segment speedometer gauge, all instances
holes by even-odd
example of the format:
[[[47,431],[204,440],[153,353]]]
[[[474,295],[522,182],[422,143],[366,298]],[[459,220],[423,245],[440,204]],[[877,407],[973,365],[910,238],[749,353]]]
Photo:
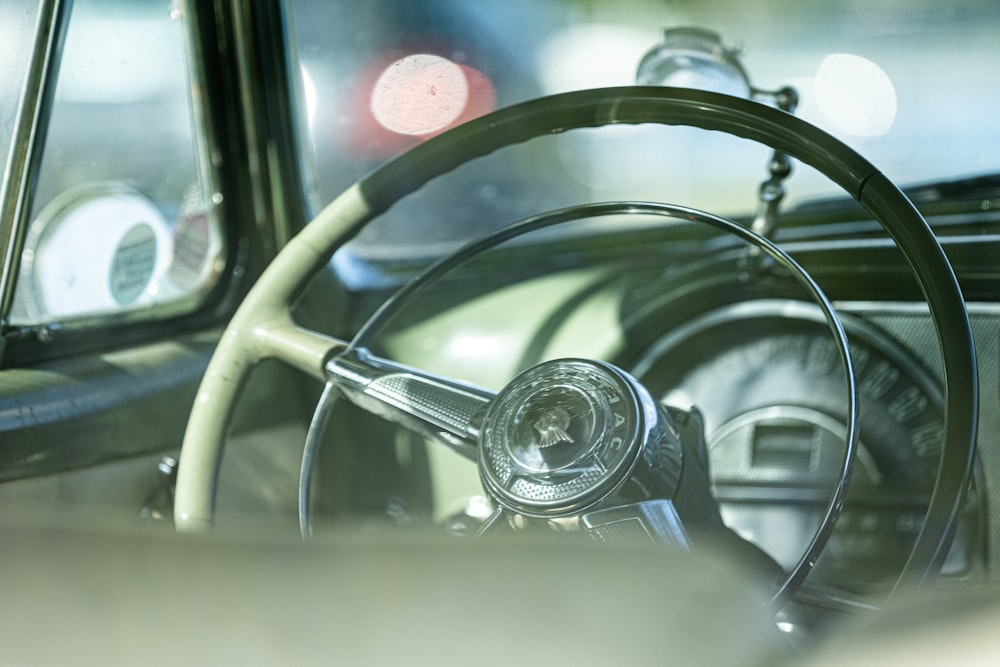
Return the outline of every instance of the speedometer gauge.
[[[145,197],[123,186],[87,187],[52,200],[32,224],[25,242],[15,306],[16,318],[32,322],[81,315],[119,311],[149,303],[160,296],[160,279],[171,261],[173,244],[168,223],[162,212]]]
[[[635,366],[633,374],[668,403],[697,406],[704,418],[713,488],[728,526],[762,548],[787,569],[795,564],[817,528],[839,472],[846,427],[846,393],[841,363],[829,332],[811,304],[783,301],[759,301],[718,308],[681,326],[654,344]],[[860,452],[843,514],[814,575],[845,587],[893,579],[902,568],[922,524],[935,479],[942,443],[944,418],[940,390],[926,371],[872,328],[845,317],[861,395]],[[961,533],[946,568],[958,572],[967,566]]]

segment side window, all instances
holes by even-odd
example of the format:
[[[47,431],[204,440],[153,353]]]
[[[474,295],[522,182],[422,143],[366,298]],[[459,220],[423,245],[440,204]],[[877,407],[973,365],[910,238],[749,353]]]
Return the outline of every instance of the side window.
[[[13,326],[76,322],[83,326],[122,319],[158,318],[192,311],[216,281],[223,266],[225,240],[213,213],[212,191],[200,171],[185,54],[184,30],[179,8],[168,0],[75,0],[57,79],[55,98],[19,269],[13,306],[8,319]]]

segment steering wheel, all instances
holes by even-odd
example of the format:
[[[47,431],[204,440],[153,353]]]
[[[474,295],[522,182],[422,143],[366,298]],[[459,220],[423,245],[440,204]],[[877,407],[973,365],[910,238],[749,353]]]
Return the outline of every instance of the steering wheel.
[[[204,530],[212,524],[216,484],[227,428],[241,389],[255,365],[268,358],[276,358],[328,384],[321,408],[337,390],[374,413],[414,428],[479,461],[481,480],[499,506],[530,517],[579,516],[582,524],[595,530],[636,519],[662,540],[687,545],[686,521],[715,528],[722,523],[684,431],[684,415],[671,414],[625,372],[607,364],[576,359],[547,362],[517,377],[498,394],[375,358],[360,344],[390,306],[379,311],[352,345],[300,327],[292,321],[289,310],[314,273],[326,266],[333,254],[369,222],[401,198],[469,160],[542,135],[616,123],[681,125],[720,131],[762,143],[814,167],[857,199],[892,237],[906,259],[926,299],[937,331],[945,375],[945,439],[937,478],[923,527],[898,581],[919,586],[939,572],[956,526],[972,468],[978,401],[976,362],[969,319],[956,277],[932,231],[907,198],[873,166],[835,138],[789,114],[757,103],[711,92],[660,87],[623,87],[569,93],[543,98],[494,112],[426,141],[346,190],[282,249],[245,298],[223,334],[196,396],[180,454],[174,516],[178,531]],[[839,509],[857,436],[852,419],[842,478],[821,529],[828,535]],[[826,539],[816,542],[771,602],[775,606],[805,576]],[[613,494],[669,499],[636,503],[626,518],[599,504]],[[775,257],[791,258],[750,232],[741,235]],[[849,389],[855,385],[845,340],[840,340]],[[705,213],[690,212],[704,221],[721,220]],[[839,325],[834,314],[830,322],[836,336]]]

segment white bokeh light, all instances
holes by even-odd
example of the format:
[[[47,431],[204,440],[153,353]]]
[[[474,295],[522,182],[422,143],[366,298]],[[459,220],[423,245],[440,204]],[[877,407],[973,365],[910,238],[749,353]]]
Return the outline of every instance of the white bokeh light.
[[[888,74],[872,61],[857,55],[839,53],[826,56],[818,69],[814,83],[817,104],[821,113],[835,129],[848,134],[861,137],[881,136],[889,132],[896,118],[897,104],[896,90]]]
[[[658,42],[660,29],[656,24],[640,27],[599,23],[569,26],[550,37],[539,51],[537,63],[542,84],[548,94],[610,86],[631,85],[635,83],[636,67],[651,44]]]

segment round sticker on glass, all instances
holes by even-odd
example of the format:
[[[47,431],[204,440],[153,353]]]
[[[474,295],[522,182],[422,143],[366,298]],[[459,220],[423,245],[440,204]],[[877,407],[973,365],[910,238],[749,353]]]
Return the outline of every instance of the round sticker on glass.
[[[145,223],[140,223],[130,229],[122,238],[114,252],[110,269],[110,288],[112,296],[119,305],[127,305],[136,300],[148,286],[155,270],[157,255],[157,240],[153,228]]]

